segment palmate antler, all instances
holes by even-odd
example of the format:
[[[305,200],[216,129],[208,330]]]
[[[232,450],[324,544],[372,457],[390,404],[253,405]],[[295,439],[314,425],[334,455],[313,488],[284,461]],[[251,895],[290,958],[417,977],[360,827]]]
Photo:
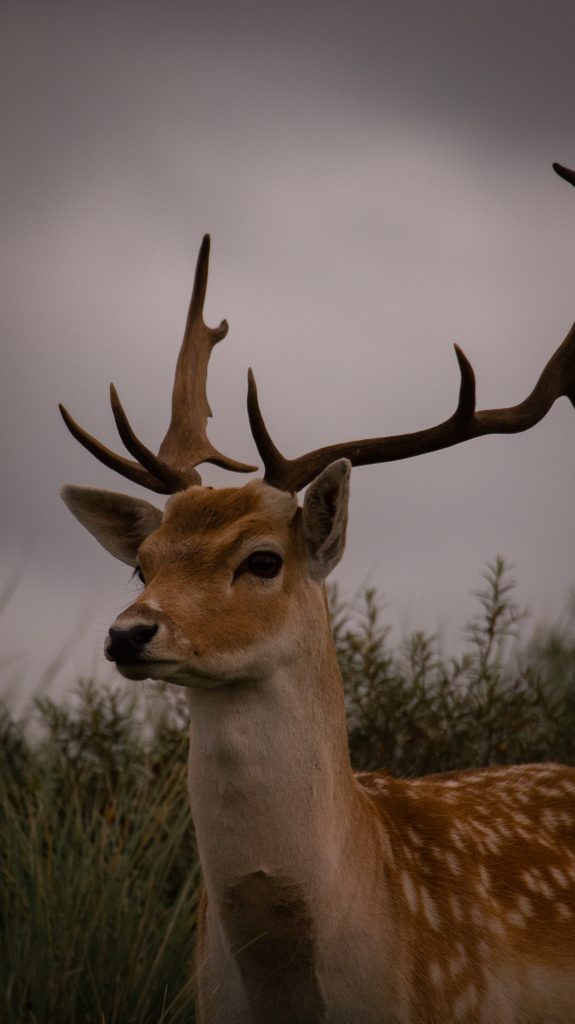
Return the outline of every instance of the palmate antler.
[[[486,434],[522,432],[533,426],[545,416],[557,398],[567,396],[575,407],[575,324],[563,342],[548,362],[530,395],[520,404],[507,408],[475,411],[475,376],[471,365],[460,348],[455,346],[461,377],[458,406],[452,416],[436,426],[412,433],[345,442],[321,448],[292,459],[285,458],[272,441],[260,410],[254,376],[250,369],[248,388],[248,411],[252,433],[265,468],[265,482],[280,489],[295,492],[306,486],[330,463],[344,456],[355,466],[395,461],[443,449]],[[554,163],[555,172],[575,186],[575,172]]]
[[[177,363],[172,396],[172,413],[169,427],[156,455],[141,442],[132,430],[114,386],[110,384],[110,400],[117,428],[124,445],[136,461],[132,461],[113,452],[86,431],[74,420],[63,406],[59,406],[64,421],[75,438],[100,461],[130,480],[159,493],[170,494],[202,481],[196,467],[206,461],[236,472],[252,472],[257,468],[236,461],[217,451],[208,439],[206,431],[207,421],[211,414],[206,392],[208,362],[214,345],[226,336],[229,327],[224,319],[217,328],[208,328],[202,319],[207,286],[210,245],[209,235],[205,235],[198,255],[193,290],[184,335]]]

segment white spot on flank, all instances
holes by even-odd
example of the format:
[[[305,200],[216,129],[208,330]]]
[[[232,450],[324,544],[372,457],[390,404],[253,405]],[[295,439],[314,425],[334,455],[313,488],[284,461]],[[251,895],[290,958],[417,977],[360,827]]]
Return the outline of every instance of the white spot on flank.
[[[515,800],[520,803],[524,805],[530,803],[531,799],[529,794],[521,791],[517,791],[514,795],[515,795]]]
[[[425,887],[421,886],[420,891],[424,914],[432,928],[437,931],[440,929],[440,918],[434,901]]]
[[[435,988],[442,989],[444,984],[444,979],[442,970],[437,962],[431,962],[429,970],[431,980]]]
[[[561,902],[557,902],[555,906],[556,906],[556,911],[559,917],[563,920],[568,920],[572,918],[572,912],[570,908]]]
[[[451,893],[449,900],[451,911],[454,919],[460,924],[463,919],[463,914],[460,903],[455,895]]]
[[[445,792],[441,794],[442,799],[446,802],[451,803],[455,803],[458,799],[458,795],[457,791],[452,789]]]
[[[479,869],[479,873],[480,879],[482,884],[485,889],[489,889],[491,880],[489,873],[484,864],[480,864]]]
[[[488,921],[488,926],[491,932],[495,935],[500,938],[506,938],[506,931],[504,926],[502,922],[499,917],[491,917]]]
[[[516,810],[513,815],[514,821],[518,824],[528,828],[531,824],[531,820],[524,814]]]
[[[520,913],[526,916],[529,916],[533,914],[533,908],[530,900],[526,896],[520,895],[517,902],[517,907]]]
[[[526,920],[523,914],[517,911],[513,910],[507,914],[507,918],[510,923],[519,928],[523,928],[526,927]]]
[[[532,892],[537,892],[539,889],[539,883],[536,878],[534,874],[530,871],[523,871],[523,880],[528,889]]]
[[[453,826],[450,833],[450,838],[453,845],[457,848],[462,851],[466,849],[466,842],[465,831],[461,823],[456,821]]]
[[[445,856],[445,860],[452,874],[457,875],[461,874],[461,867],[460,863],[458,859],[454,853],[450,851],[446,851]]]
[[[549,868],[550,873],[555,881],[563,888],[569,888],[569,881],[568,879],[562,870],[553,866]]]
[[[400,878],[405,897],[412,912],[415,913],[417,910],[417,896],[412,878],[406,870],[401,872]]]
[[[485,915],[481,907],[474,903],[471,910],[471,918],[474,924],[479,928],[483,927],[485,920]]]
[[[492,853],[498,853],[500,846],[500,840],[498,836],[492,829],[485,826],[476,820],[471,823],[478,837],[476,840],[480,847],[483,841],[488,851]]]
[[[449,972],[452,978],[456,978],[465,967],[467,960],[466,954],[463,946],[461,943],[457,943],[456,947],[457,951],[457,956],[450,959],[448,966]]]
[[[490,949],[489,945],[484,941],[486,940],[480,939],[477,945],[477,953],[480,959],[487,959],[490,954]]]
[[[416,847],[420,847],[423,845],[423,841],[420,835],[412,828],[407,828],[407,834],[409,839]]]
[[[558,797],[558,791],[556,787],[553,787],[541,785],[538,790],[538,794],[542,797],[552,799]]]
[[[554,897],[554,892],[551,886],[542,878],[539,883],[539,891],[545,896],[550,899]]]
[[[525,841],[527,843],[533,842],[534,837],[529,831],[522,827],[519,826],[515,828],[515,834]]]
[[[493,822],[493,827],[500,839],[507,839],[513,836],[513,831],[501,818],[497,818],[497,820]]]
[[[477,991],[474,985],[470,984],[466,990],[455,1001],[453,1009],[455,1014],[458,1019],[463,1020],[475,1009],[477,1002]]]

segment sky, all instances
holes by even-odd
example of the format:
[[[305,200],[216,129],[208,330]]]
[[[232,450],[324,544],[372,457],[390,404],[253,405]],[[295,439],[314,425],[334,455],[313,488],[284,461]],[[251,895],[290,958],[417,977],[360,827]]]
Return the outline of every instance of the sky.
[[[121,452],[106,395],[114,380],[136,432],[156,450],[167,427],[172,374],[185,320],[197,250],[205,230],[213,237],[206,311],[208,324],[228,318],[231,332],[214,353],[209,380],[212,442],[239,460],[258,462],[245,413],[246,368],[255,370],[263,412],[277,445],[289,456],[336,441],[419,429],[443,420],[455,407],[459,379],[452,343],[461,345],[477,370],[479,407],[508,406],[524,398],[575,319],[575,192],[550,170],[554,160],[575,168],[575,6],[571,0],[484,0],[480,3],[310,0],[304,5],[269,2],[20,2],[3,5],[0,33],[2,380],[3,493],[0,508],[0,660],[3,689],[20,701],[48,681],[61,692],[81,675],[111,676],[101,650],[108,625],[137,592],[127,567],[113,560],[70,516],[57,495],[64,482],[144,494],[96,462],[68,435],[56,408],[60,400],[88,430]],[[540,425],[523,435],[485,438],[413,461],[354,469],[347,552],[334,577],[348,597],[367,585],[377,587],[387,621],[398,638],[416,627],[440,633],[447,648],[456,644],[487,561],[501,553],[515,568],[519,599],[537,620],[556,621],[574,584],[575,410],[562,398]],[[244,480],[206,466],[203,482],[227,485]]]

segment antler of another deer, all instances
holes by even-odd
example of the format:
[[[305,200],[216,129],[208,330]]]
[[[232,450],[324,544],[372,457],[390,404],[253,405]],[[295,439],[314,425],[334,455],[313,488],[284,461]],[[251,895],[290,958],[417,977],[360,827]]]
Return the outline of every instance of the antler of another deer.
[[[553,163],[553,168],[556,173],[565,180],[574,186],[575,186],[575,171],[565,167],[558,163]]]
[[[401,460],[449,447],[482,435],[525,431],[540,421],[547,413],[557,398],[567,396],[575,407],[575,324],[563,342],[548,362],[533,390],[524,401],[514,407],[476,411],[475,400],[475,376],[472,366],[460,348],[454,345],[461,376],[458,405],[453,415],[438,425],[412,433],[346,442],[318,449],[293,459],[286,459],[272,441],[260,409],[254,376],[250,369],[248,377],[248,412],[253,437],[265,467],[265,482],[280,489],[296,492],[310,483],[323,468],[336,459],[346,457],[356,466]],[[554,170],[567,181],[575,186],[575,172],[557,164],[553,164]]]
[[[201,484],[201,478],[196,468],[200,463],[209,462],[236,472],[253,472],[256,467],[235,461],[219,452],[209,441],[206,431],[208,417],[212,416],[206,393],[208,362],[214,345],[226,336],[229,326],[224,319],[217,328],[208,328],[202,318],[207,286],[210,246],[210,236],[205,234],[199,251],[191,300],[183,339],[177,363],[173,388],[171,420],[166,434],[156,455],[139,440],[130,425],[114,386],[110,384],[110,401],[118,432],[126,448],[136,461],[132,461],[113,452],[86,431],[74,420],[63,406],[59,406],[63,419],[73,436],[100,461],[130,480],[159,493],[170,494],[194,484]]]

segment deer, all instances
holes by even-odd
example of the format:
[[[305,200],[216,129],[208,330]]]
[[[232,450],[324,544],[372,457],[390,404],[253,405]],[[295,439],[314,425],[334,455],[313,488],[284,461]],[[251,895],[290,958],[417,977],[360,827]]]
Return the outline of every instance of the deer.
[[[325,581],[344,553],[351,467],[416,457],[487,435],[522,432],[538,424],[561,395],[575,404],[575,324],[547,363],[528,398],[512,407],[476,411],[474,369],[457,346],[460,384],[456,411],[440,424],[409,434],[342,442],[287,459],[276,446],[264,422],[253,373],[249,370],[248,417],[265,475],[240,487],[204,487],[197,467],[207,462],[241,473],[257,468],[220,453],[207,438],[207,371],[211,350],[227,334],[227,321],[212,329],[203,321],[211,240],[206,235],[200,248],[188,316],[176,368],[169,427],[156,455],[135,435],[113,384],[109,395],[117,429],[131,459],[108,449],[59,407],[70,433],[103,464],[144,488],[169,497],[163,510],[141,498],[70,484],[61,491],[68,509],[110,554],[133,568],[143,585],[136,598],[113,622],[106,637],[105,656],[127,680],[162,680],[184,687],[190,715],[188,791],[203,879],[194,966],[197,1019],[202,1024],[571,1024],[575,1021],[575,769],[553,763],[473,769],[415,778],[396,778],[384,771],[354,773],[350,764],[342,684],[332,637]],[[556,171],[574,186],[575,173],[557,164]]]

